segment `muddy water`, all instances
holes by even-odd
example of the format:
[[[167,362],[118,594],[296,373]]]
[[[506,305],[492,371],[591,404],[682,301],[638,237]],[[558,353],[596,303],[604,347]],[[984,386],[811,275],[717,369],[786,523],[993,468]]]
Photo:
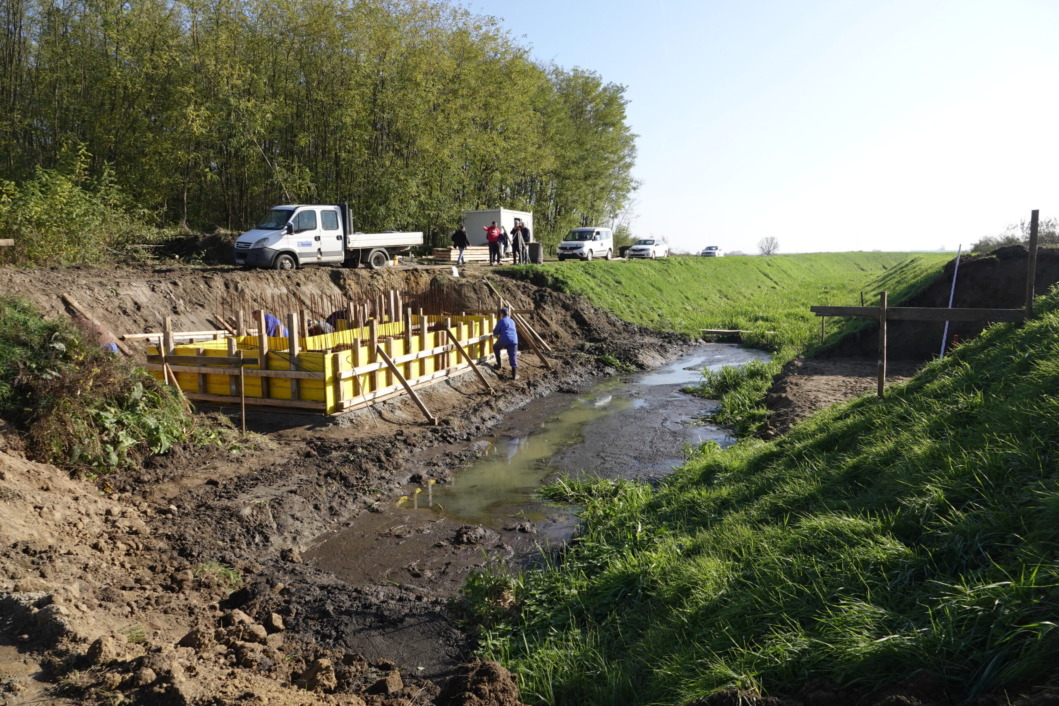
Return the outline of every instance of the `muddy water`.
[[[396,584],[410,587],[428,596],[453,595],[462,585],[469,570],[491,561],[529,560],[538,555],[540,546],[567,540],[577,521],[571,509],[543,503],[534,493],[544,481],[559,475],[608,477],[649,480],[662,477],[682,462],[683,447],[713,440],[725,447],[735,441],[725,430],[701,419],[715,404],[682,392],[681,387],[701,381],[701,370],[765,359],[765,354],[725,344],[706,344],[668,365],[650,372],[609,378],[577,393],[556,393],[531,402],[510,416],[490,435],[467,445],[479,458],[444,485],[408,486],[406,498],[380,507],[378,512],[358,517],[350,527],[322,541],[305,558],[351,584]],[[417,460],[427,466],[429,456]]]

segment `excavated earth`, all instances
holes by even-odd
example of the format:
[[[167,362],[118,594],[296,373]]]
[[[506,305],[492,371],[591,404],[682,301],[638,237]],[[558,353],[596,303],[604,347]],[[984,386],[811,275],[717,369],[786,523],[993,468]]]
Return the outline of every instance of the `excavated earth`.
[[[92,482],[27,458],[16,431],[0,426],[0,687],[0,705],[33,703],[254,704],[371,704],[375,706],[520,704],[517,678],[493,663],[466,663],[473,645],[453,607],[452,595],[471,569],[532,551],[536,537],[523,522],[498,530],[434,521],[403,527],[379,520],[411,484],[444,483],[482,451],[474,442],[534,398],[579,388],[595,376],[615,373],[600,360],[606,355],[640,368],[652,368],[677,357],[691,342],[635,327],[574,297],[493,276],[491,281],[516,308],[534,311],[529,320],[553,349],[549,371],[526,350],[519,382],[494,379],[495,394],[487,394],[472,374],[425,389],[423,401],[443,423],[427,427],[415,405],[402,398],[337,418],[263,413],[251,414],[252,437],[238,450],[180,447],[136,470]],[[307,301],[340,295],[356,299],[391,290],[432,295],[459,310],[496,308],[496,297],[484,283],[488,268],[472,267],[457,280],[447,268],[394,268],[378,272],[320,268],[291,272],[142,268],[0,269],[0,291],[25,297],[50,316],[68,315],[60,296],[68,293],[107,329],[119,333],[160,331],[162,319],[172,316],[175,330],[213,330],[212,317],[239,302]],[[875,374],[871,330],[851,349],[834,351],[832,360],[795,361],[782,373],[770,397],[776,435],[817,409],[874,388]],[[326,537],[356,523],[392,539],[396,533],[429,533],[432,557],[392,568],[386,581],[342,582],[304,557]],[[810,683],[796,696],[781,700],[728,691],[697,704],[949,704],[954,697],[924,674],[878,694],[853,696],[824,683]],[[1017,253],[979,265],[979,277],[1015,277]],[[893,372],[909,375],[924,356],[917,353]],[[958,306],[1018,306],[1019,302],[960,302]],[[901,349],[911,337],[890,331],[891,344]],[[938,305],[940,295],[923,293],[919,305]],[[1044,693],[1017,703],[1054,703]],[[978,704],[1016,703],[989,699]]]

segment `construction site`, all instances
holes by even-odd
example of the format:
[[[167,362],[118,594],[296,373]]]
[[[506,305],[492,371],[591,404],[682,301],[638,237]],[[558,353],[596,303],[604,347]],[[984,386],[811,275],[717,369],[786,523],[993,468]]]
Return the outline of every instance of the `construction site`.
[[[483,453],[482,434],[500,435],[531,427],[597,375],[615,372],[608,360],[644,370],[673,360],[690,347],[682,336],[649,332],[598,309],[580,299],[482,272],[454,279],[444,270],[390,268],[381,272],[309,269],[293,273],[177,270],[4,271],[2,288],[31,300],[46,315],[85,318],[112,335],[122,354],[176,387],[200,412],[224,415],[259,440],[234,455],[218,447],[178,447],[139,468],[108,477],[95,498],[73,490],[74,480],[56,469],[19,458],[15,436],[3,434],[7,478],[28,478],[32,487],[18,487],[19,501],[44,508],[26,529],[40,541],[3,550],[38,567],[13,579],[17,596],[48,589],[57,603],[71,606],[63,644],[106,650],[122,679],[147,667],[156,677],[146,689],[164,703],[201,703],[209,694],[270,693],[268,703],[363,703],[352,696],[327,696],[334,686],[377,704],[434,703],[439,687],[465,661],[471,642],[449,615],[449,605],[471,570],[502,560],[532,560],[549,540],[531,522],[508,520],[492,528],[412,508],[434,506],[456,471]],[[495,367],[490,336],[501,305],[511,309],[521,338],[520,381]],[[276,615],[267,640],[249,641],[231,621],[234,615]],[[339,579],[341,563],[351,561],[376,573]],[[329,545],[326,539],[351,528],[364,537]],[[228,674],[231,663],[272,665]],[[269,336],[267,315],[281,322],[284,331]],[[8,602],[5,609],[14,617],[32,606]],[[78,501],[66,506],[54,490],[62,488]],[[312,328],[330,320],[333,332],[313,334]],[[225,570],[239,577],[237,592],[225,579]]]

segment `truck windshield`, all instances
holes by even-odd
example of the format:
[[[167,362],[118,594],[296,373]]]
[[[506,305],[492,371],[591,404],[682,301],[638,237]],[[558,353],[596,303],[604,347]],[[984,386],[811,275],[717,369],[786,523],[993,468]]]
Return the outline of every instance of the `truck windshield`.
[[[564,241],[587,241],[592,240],[594,232],[590,230],[586,231],[576,230],[572,230],[565,236]]]
[[[260,229],[269,229],[273,230],[282,228],[288,223],[293,212],[293,209],[272,209],[263,220],[255,226]]]

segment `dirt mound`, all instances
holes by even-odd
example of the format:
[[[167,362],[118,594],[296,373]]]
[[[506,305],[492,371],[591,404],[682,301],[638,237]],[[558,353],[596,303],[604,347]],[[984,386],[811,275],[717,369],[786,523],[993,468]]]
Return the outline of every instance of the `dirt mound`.
[[[999,249],[987,255],[962,255],[953,302],[955,308],[1022,308],[1025,304],[1028,251],[1022,245]],[[891,360],[925,361],[939,354],[944,330],[944,322],[893,321],[888,323],[888,355]],[[821,355],[828,358],[876,357],[878,352],[878,326],[866,327],[859,335],[848,337]],[[940,277],[921,292],[901,305],[912,307],[947,307],[956,263],[955,257],[945,267]],[[1059,249],[1041,248],[1038,252],[1035,286],[1036,294],[1045,293],[1059,281]],[[984,322],[950,322],[948,342],[968,339],[978,335],[988,324]]]

